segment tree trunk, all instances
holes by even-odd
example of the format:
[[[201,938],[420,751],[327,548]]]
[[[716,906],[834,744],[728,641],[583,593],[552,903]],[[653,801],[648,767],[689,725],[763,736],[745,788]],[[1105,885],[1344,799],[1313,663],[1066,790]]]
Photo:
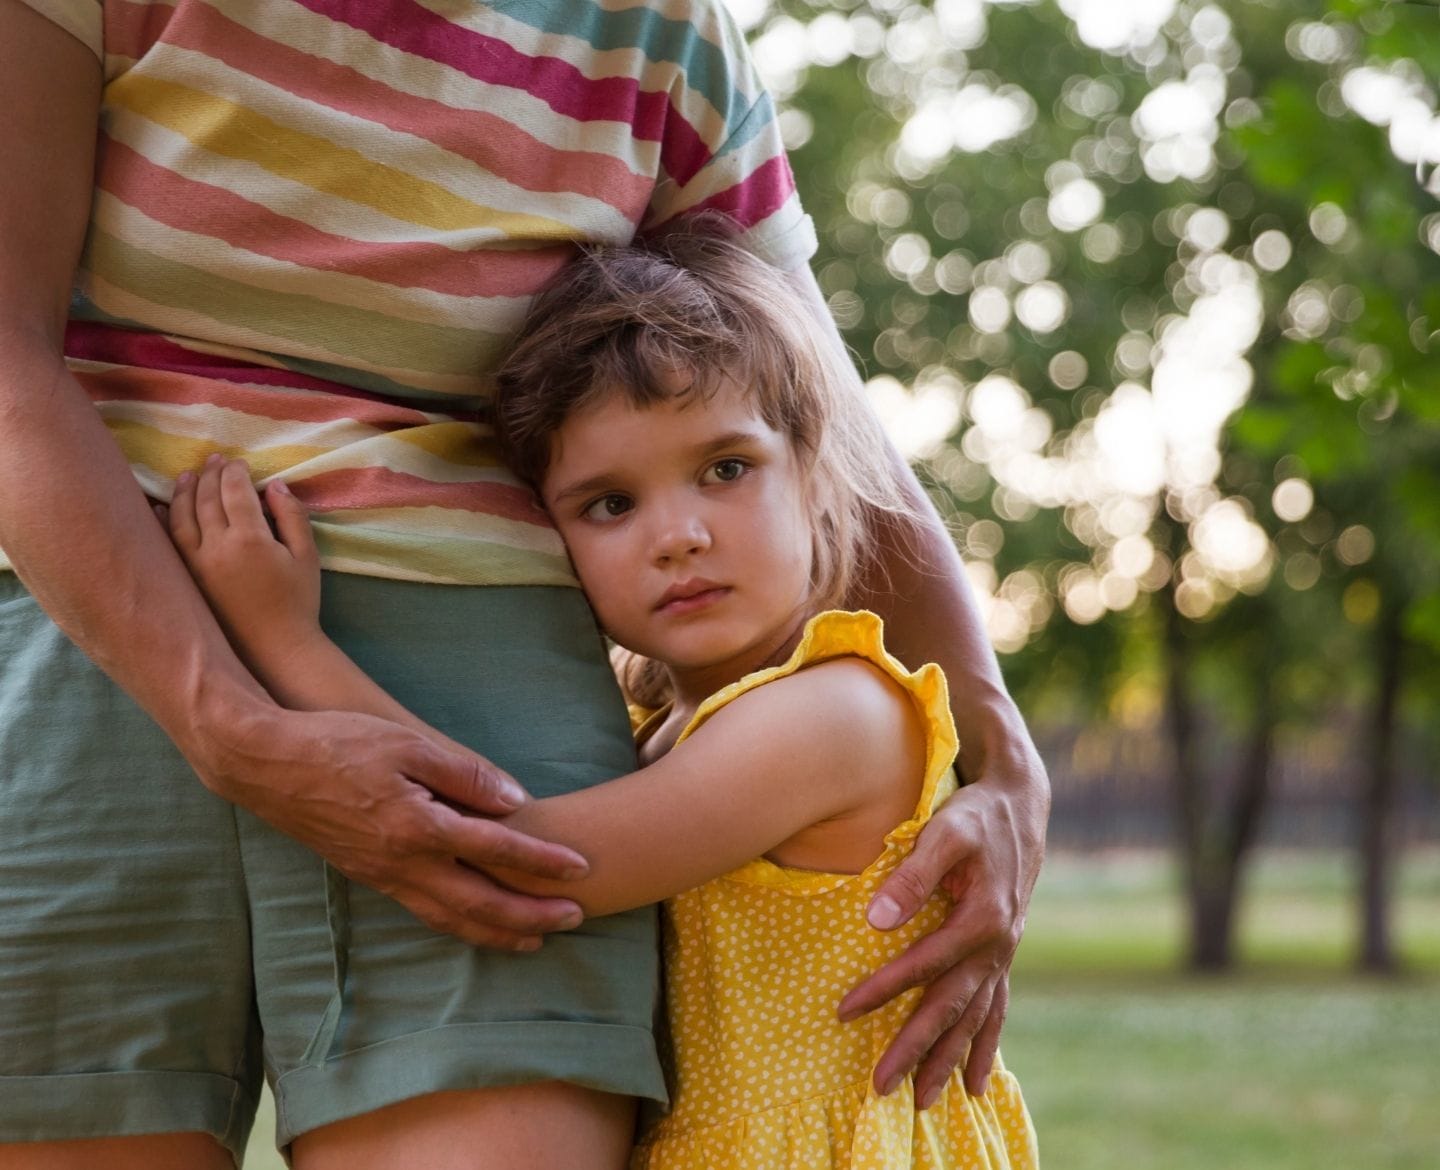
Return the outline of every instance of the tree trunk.
[[[1268,796],[1277,722],[1273,673],[1264,662],[1255,674],[1259,681],[1250,738],[1236,780],[1232,801],[1227,809],[1209,818],[1203,835],[1198,873],[1201,878],[1192,898],[1191,967],[1203,971],[1221,971],[1233,965],[1236,910],[1246,868]]]
[[[1215,897],[1215,874],[1205,829],[1205,779],[1195,741],[1195,711],[1189,690],[1191,651],[1185,632],[1185,619],[1175,606],[1175,584],[1160,593],[1165,606],[1165,717],[1175,754],[1175,816],[1189,916],[1189,966],[1210,971],[1227,963],[1224,940],[1229,935],[1224,900]]]
[[[1398,698],[1402,677],[1403,635],[1401,629],[1402,608],[1388,590],[1383,592],[1375,630],[1376,690],[1369,731],[1369,764],[1360,816],[1361,907],[1362,921],[1359,967],[1369,972],[1390,973],[1397,968],[1391,931],[1389,897],[1392,865],[1390,831],[1396,794],[1395,737]]]
[[[1273,671],[1264,642],[1254,675],[1259,681],[1250,736],[1230,804],[1217,807],[1207,798],[1205,770],[1198,754],[1195,713],[1190,688],[1191,654],[1182,619],[1174,604],[1172,591],[1163,594],[1166,605],[1165,646],[1167,662],[1167,716],[1175,759],[1175,787],[1178,827],[1189,914],[1188,966],[1195,971],[1221,971],[1234,965],[1235,912],[1243,875],[1267,799],[1277,720]]]

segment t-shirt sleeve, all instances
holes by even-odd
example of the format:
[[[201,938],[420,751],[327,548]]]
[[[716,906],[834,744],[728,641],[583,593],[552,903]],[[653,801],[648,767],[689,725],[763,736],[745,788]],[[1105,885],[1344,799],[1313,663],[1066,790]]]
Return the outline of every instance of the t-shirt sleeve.
[[[79,40],[94,53],[97,58],[103,61],[103,0],[20,0],[26,5]]]
[[[719,3],[702,14],[705,36],[694,38],[695,52],[687,63],[688,92],[673,94],[672,116],[661,151],[664,173],[655,190],[642,230],[650,232],[683,215],[709,210],[726,215],[741,228],[741,239],[752,252],[784,271],[796,268],[808,261],[818,246],[813,223],[802,210],[778,125],[774,103],[761,84],[741,33]],[[696,108],[696,90],[706,91],[707,117],[686,118],[685,113]]]

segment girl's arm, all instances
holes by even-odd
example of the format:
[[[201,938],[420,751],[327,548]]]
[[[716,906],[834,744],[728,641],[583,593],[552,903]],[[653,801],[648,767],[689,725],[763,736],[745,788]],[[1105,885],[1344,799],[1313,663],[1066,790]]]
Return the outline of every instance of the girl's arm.
[[[561,883],[506,869],[496,870],[506,883],[526,892],[569,896],[594,915],[654,902],[723,874],[821,823],[873,812],[876,802],[897,810],[875,837],[913,810],[926,757],[921,726],[908,698],[875,668],[857,659],[839,659],[812,667],[731,702],[661,760],[635,773],[574,793],[530,803],[506,819],[507,825],[573,847],[590,861],[588,875]],[[280,701],[300,709],[356,711],[410,724],[433,735],[330,642],[318,626],[319,574],[313,540],[303,506],[276,483],[266,493],[278,538],[272,537],[243,463],[215,461],[178,488],[168,516],[175,543],[242,654]]]
[[[467,808],[501,812],[521,799],[512,781],[471,753],[443,752],[408,729],[356,715],[302,715],[279,708],[238,661],[173,549],[154,523],[129,467],[84,389],[67,370],[61,353],[71,289],[90,211],[102,73],[95,55],[57,25],[15,0],[0,0],[0,446],[0,543],[28,590],[62,630],[157,721],[208,787],[316,850],[347,874],[394,896],[431,925],[485,945],[515,945],[563,922],[574,907],[519,899],[455,862],[485,863],[499,838],[515,858],[513,835],[482,817],[463,816],[434,793]],[[532,860],[552,872],[578,861],[567,851],[533,841]],[[384,809],[368,816],[360,806],[367,801]]]

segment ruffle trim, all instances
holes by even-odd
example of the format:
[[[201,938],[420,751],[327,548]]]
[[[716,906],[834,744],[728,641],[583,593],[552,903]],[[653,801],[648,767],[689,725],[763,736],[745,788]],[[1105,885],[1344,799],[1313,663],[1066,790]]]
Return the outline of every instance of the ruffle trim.
[[[750,862],[720,879],[766,886],[805,896],[824,893],[892,867],[909,849],[932,813],[955,789],[953,765],[958,749],[958,739],[950,709],[947,684],[942,670],[933,662],[911,672],[884,648],[882,619],[872,612],[831,610],[811,618],[790,658],[783,664],[754,672],[711,695],[702,703],[676,742],[681,742],[718,711],[744,693],[813,665],[841,657],[859,657],[879,668],[908,694],[928,729],[926,772],[914,814],[887,834],[881,855],[859,874],[839,874],[787,868],[762,858]]]
[[[629,1170],[807,1170],[844,1163],[856,1170],[888,1170],[916,1165],[1007,1167],[1011,1170],[1033,1170],[1038,1164],[1034,1132],[1017,1082],[1010,1073],[997,1068],[984,1097],[968,1097],[960,1077],[953,1074],[937,1102],[923,1112],[915,1109],[912,1079],[908,1078],[889,1096],[879,1098],[865,1081],[836,1092],[741,1117],[725,1123],[668,1134],[662,1121],[654,1137],[636,1146]],[[848,1147],[849,1158],[838,1157],[838,1148]]]

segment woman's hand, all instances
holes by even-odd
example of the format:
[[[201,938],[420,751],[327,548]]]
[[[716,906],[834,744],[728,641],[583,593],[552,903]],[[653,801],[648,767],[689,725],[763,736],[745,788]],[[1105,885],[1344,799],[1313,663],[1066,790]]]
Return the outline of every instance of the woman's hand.
[[[316,852],[350,878],[394,898],[432,928],[482,946],[520,951],[537,950],[545,932],[575,927],[583,919],[579,906],[569,899],[532,897],[511,892],[476,870],[483,865],[509,866],[540,877],[565,880],[582,875],[588,868],[583,858],[569,848],[531,837],[488,818],[515,811],[529,798],[505,772],[473,753],[451,749],[390,720],[338,711],[285,711],[271,707],[265,713],[214,727],[203,753],[186,752],[207,786],[224,798],[241,805]]]
[[[877,929],[891,929],[909,920],[939,888],[955,902],[946,922],[851,991],[840,1004],[841,1019],[851,1019],[878,1007],[909,987],[926,986],[921,1002],[878,1063],[873,1076],[877,1091],[888,1094],[911,1069],[916,1069],[916,1099],[923,1108],[934,1100],[952,1071],[963,1061],[966,1090],[975,1096],[984,1093],[997,1050],[1008,1002],[1009,968],[1024,928],[1024,918],[1043,857],[1048,799],[1024,801],[1018,794],[1048,794],[1039,760],[1031,754],[1021,764],[1040,773],[1019,783],[1001,783],[995,778],[960,789],[935,815],[919,836],[914,853],[884,882],[869,908],[869,920]]]

